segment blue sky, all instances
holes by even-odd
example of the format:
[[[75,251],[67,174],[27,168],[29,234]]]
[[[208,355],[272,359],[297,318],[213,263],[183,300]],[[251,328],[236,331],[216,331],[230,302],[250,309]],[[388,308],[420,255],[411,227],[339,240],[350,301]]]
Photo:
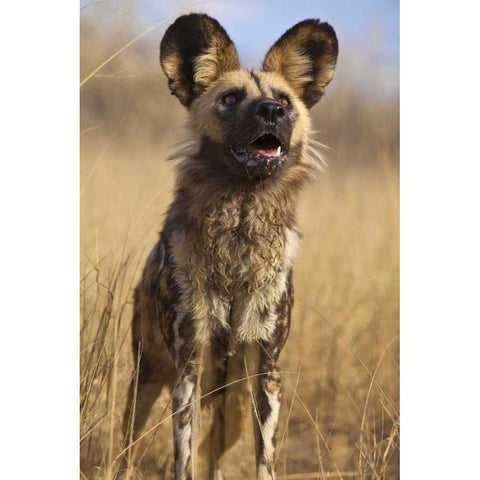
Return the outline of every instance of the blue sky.
[[[339,40],[340,52],[338,67],[349,80],[380,96],[398,95],[399,83],[399,0],[243,0],[138,0],[134,2],[127,0],[82,0],[80,5],[92,4],[81,13],[93,18],[101,9],[105,15],[105,10],[131,9],[133,5],[145,26],[154,24],[163,18],[170,17],[165,25],[158,28],[158,36],[162,35],[165,28],[180,14],[194,12],[205,12],[216,18],[225,28],[237,47],[243,66],[251,68],[259,67],[266,52],[281,34],[297,22],[306,18],[319,18],[330,23],[335,29]]]
[[[345,43],[350,45],[366,42],[373,31],[382,39],[379,61],[398,63],[399,53],[399,2],[395,0],[301,0],[294,1],[254,0],[233,1],[229,0],[176,1],[170,0],[140,0],[138,3],[141,14],[147,23],[152,23],[156,20],[167,16],[194,11],[202,11],[210,14],[219,20],[235,42],[244,62],[260,62],[263,54],[276,39],[287,29],[295,23],[306,18],[319,18],[332,24],[335,28],[341,45]]]

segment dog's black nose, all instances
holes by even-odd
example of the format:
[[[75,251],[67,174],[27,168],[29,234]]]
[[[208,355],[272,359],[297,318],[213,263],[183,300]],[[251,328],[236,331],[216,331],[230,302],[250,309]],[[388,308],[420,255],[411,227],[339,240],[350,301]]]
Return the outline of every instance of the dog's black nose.
[[[285,116],[285,109],[279,102],[271,101],[263,101],[258,104],[256,111],[256,115],[260,117],[264,121],[270,123],[276,123],[278,119]]]

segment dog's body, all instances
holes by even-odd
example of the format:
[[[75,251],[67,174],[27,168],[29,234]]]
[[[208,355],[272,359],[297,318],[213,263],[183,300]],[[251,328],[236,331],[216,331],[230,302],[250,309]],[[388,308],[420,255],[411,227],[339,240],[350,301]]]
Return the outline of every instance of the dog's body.
[[[176,192],[158,243],[147,260],[142,279],[136,290],[133,324],[133,349],[139,376],[132,381],[124,422],[125,433],[138,438],[152,405],[165,385],[173,392],[175,467],[176,480],[222,478],[220,460],[224,452],[239,438],[248,403],[252,403],[256,437],[257,475],[259,479],[274,479],[275,440],[280,404],[280,376],[277,361],[288,334],[293,301],[292,264],[299,237],[295,219],[296,199],[299,191],[315,170],[315,162],[309,153],[310,127],[308,109],[317,102],[333,75],[338,49],[334,30],[327,24],[310,19],[299,23],[282,36],[267,54],[261,72],[240,71],[235,47],[219,23],[205,15],[192,14],[180,17],[167,31],[161,45],[161,63],[172,91],[188,109],[193,140],[178,166]],[[207,466],[198,466],[195,441],[198,424],[198,406],[200,402],[215,405],[212,428],[199,447]]]

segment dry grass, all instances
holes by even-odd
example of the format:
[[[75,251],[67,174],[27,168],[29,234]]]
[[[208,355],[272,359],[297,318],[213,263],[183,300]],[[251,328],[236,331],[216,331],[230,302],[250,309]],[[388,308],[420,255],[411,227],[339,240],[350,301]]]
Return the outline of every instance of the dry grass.
[[[329,157],[330,167],[313,187],[304,194],[298,218],[304,237],[295,268],[296,299],[291,334],[280,363],[284,372],[284,396],[278,440],[278,477],[286,479],[325,479],[329,478],[398,479],[399,434],[398,367],[399,343],[398,106],[396,102],[373,105],[339,76],[322,104],[314,109],[314,118],[322,140],[332,147]],[[130,346],[131,295],[147,254],[154,243],[171,196],[173,165],[164,161],[181,135],[184,112],[168,92],[156,60],[158,34],[144,39],[142,46],[150,57],[131,47],[82,87],[81,218],[81,459],[82,479],[109,479],[117,464],[116,459],[125,444],[119,429],[128,385],[134,371]],[[147,427],[153,430],[141,441],[139,478],[170,479],[172,451],[169,397],[164,395],[155,405]],[[119,38],[117,46],[91,24],[82,24],[82,79],[133,35]],[[226,457],[226,474],[229,479],[253,478],[253,437],[247,435]]]

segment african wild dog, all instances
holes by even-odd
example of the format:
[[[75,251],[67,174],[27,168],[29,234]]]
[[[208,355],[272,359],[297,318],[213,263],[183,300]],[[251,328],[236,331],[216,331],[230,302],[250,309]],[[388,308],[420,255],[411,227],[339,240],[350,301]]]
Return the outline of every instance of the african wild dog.
[[[275,479],[275,437],[280,409],[281,379],[277,361],[288,334],[293,299],[292,264],[299,237],[295,217],[297,197],[302,186],[312,178],[317,166],[311,143],[309,109],[317,103],[334,74],[338,49],[336,34],[331,26],[313,19],[302,21],[287,31],[266,54],[261,71],[241,71],[235,46],[217,21],[203,14],[190,14],[178,18],[167,30],[160,46],[160,61],[172,92],[188,110],[191,141],[182,151],[177,170],[175,195],[158,242],[149,256],[140,283],[136,289],[133,323],[133,350],[139,376],[132,381],[124,420],[124,432],[132,438],[138,438],[153,404],[165,386],[173,393],[175,471],[176,479],[223,478],[220,465],[221,456],[241,435],[243,423],[251,401],[256,434],[257,479]],[[200,402],[214,406],[212,426],[196,445]]]

